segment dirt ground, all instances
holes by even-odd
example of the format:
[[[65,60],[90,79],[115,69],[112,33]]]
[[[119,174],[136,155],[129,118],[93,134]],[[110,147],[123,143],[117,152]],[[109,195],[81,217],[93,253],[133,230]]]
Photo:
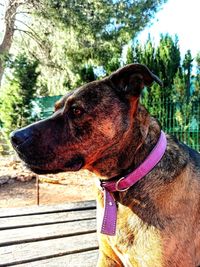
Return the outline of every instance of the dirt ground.
[[[95,199],[95,176],[87,171],[81,171],[74,173],[64,173],[53,175],[37,175],[33,173],[26,169],[22,162],[15,156],[10,156],[8,157],[0,157],[0,208],[21,207],[26,206],[33,205],[37,204],[37,185],[36,181],[39,180],[39,201],[41,205],[60,204],[66,202],[89,200]]]

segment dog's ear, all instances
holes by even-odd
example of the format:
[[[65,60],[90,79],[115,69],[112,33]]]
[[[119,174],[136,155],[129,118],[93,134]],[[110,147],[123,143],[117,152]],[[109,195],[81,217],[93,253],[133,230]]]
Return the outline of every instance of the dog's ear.
[[[163,86],[162,81],[148,69],[145,65],[139,64],[130,64],[126,66],[119,69],[115,72],[111,74],[108,78],[114,86],[119,92],[123,93],[123,92],[133,96],[139,96],[144,86],[150,86],[154,81],[158,83],[161,86]]]

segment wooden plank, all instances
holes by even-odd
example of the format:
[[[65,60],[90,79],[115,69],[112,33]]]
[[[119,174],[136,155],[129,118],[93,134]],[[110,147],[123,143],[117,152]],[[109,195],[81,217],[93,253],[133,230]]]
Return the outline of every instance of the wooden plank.
[[[82,233],[87,233],[96,232],[96,219],[89,219],[91,220],[86,220],[80,221],[76,223],[72,222],[62,223],[53,224],[46,226],[45,225],[41,226],[30,227],[14,229],[6,230],[0,232],[0,247],[4,246],[14,244],[26,242],[31,242],[40,240],[49,239],[74,235],[78,235]]]
[[[66,266],[75,267],[95,267],[97,262],[98,256],[98,250],[93,250],[95,251],[91,251],[79,253],[75,253],[75,254],[58,257],[55,257],[50,259],[32,262],[27,263],[23,264],[18,264],[14,266],[18,267],[36,267],[40,266],[51,267],[68,267]]]
[[[28,215],[35,214],[50,213],[63,212],[76,210],[95,209],[96,207],[96,202],[92,200],[93,201],[86,201],[67,203],[59,205],[47,206],[34,206],[19,208],[1,208],[0,211],[0,218],[5,218],[7,217]]]
[[[80,220],[91,219],[95,219],[96,217],[96,211],[97,210],[94,209],[90,210],[81,210],[65,212],[61,212],[44,214],[29,215],[16,217],[0,218],[0,230],[25,227],[30,226],[34,226],[48,224],[55,224],[59,222],[67,222]]]
[[[98,249],[97,238],[96,233],[92,233],[90,234],[86,234],[78,236],[72,236],[68,237],[49,240],[40,241],[36,242],[26,243],[2,247],[0,249],[0,266],[12,266],[18,264],[26,263],[53,258],[55,257],[67,255],[94,250]],[[42,266],[39,263],[38,266]],[[26,265],[29,266],[29,264]]]

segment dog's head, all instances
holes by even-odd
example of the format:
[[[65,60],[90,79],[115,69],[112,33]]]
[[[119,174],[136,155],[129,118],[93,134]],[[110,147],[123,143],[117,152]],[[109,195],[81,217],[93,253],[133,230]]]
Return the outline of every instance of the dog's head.
[[[161,81],[145,66],[140,64],[130,64],[118,70],[109,76],[101,80],[89,83],[71,92],[65,96],[55,104],[55,111],[53,115],[47,119],[38,122],[16,131],[11,134],[11,138],[13,146],[23,161],[34,171],[38,173],[48,173],[64,171],[76,171],[82,168],[92,169],[103,174],[104,162],[112,168],[113,162],[118,160],[120,150],[124,149],[124,142],[128,143],[129,133],[133,131],[134,119],[138,109],[139,96],[144,86],[150,86],[155,81],[161,85]],[[101,165],[101,171],[96,167]]]

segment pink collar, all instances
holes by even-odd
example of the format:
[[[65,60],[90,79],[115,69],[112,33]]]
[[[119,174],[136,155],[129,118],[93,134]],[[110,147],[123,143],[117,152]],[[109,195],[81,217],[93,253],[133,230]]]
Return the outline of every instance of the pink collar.
[[[160,137],[155,147],[148,156],[133,172],[117,181],[102,181],[101,186],[104,192],[104,213],[101,231],[102,234],[115,235],[116,231],[117,213],[117,207],[113,195],[110,193],[113,192],[119,191],[119,192],[128,190],[132,186],[138,181],[146,175],[154,168],[164,155],[166,149],[167,143],[166,137],[163,131],[161,131]]]

